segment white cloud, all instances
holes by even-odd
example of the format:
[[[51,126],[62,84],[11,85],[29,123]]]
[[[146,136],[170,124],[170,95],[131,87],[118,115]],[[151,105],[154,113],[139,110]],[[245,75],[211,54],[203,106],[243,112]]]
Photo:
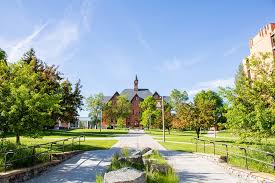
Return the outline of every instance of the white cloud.
[[[196,57],[189,59],[182,60],[177,58],[178,57],[174,57],[174,59],[168,61],[168,60],[163,62],[156,66],[157,71],[162,72],[168,72],[179,71],[177,70],[188,68],[199,63],[204,60],[205,60],[206,57],[204,56],[198,56],[200,57]]]
[[[240,45],[234,46],[224,52],[224,54],[223,54],[225,57],[230,56],[237,52],[242,46],[241,43]]]
[[[4,46],[4,50],[6,48],[7,50],[8,58],[10,61],[14,61],[19,59],[26,50],[27,49],[29,49],[34,41],[45,28],[46,28],[47,24],[43,24],[43,25],[36,27],[33,32],[29,35],[17,41],[11,41],[9,45],[9,43],[8,40]]]
[[[82,30],[90,30],[91,14],[91,1],[85,0],[80,5],[80,12],[78,15],[80,19],[80,22],[73,18],[71,20],[70,15],[74,8],[71,3],[66,9],[63,19],[55,21],[38,26],[34,27],[30,33],[23,37],[16,38],[11,40],[7,40],[0,37],[0,47],[4,49],[7,52],[9,61],[12,62],[19,60],[26,51],[31,48],[34,48],[39,58],[40,58],[48,63],[58,65],[62,64],[66,61],[70,60],[75,54],[77,49],[76,44],[80,38],[81,34],[84,33]]]
[[[193,95],[194,95],[202,90],[215,90],[219,88],[217,87],[232,87],[234,84],[234,78],[229,78],[227,79],[223,79],[213,80],[202,82],[199,83],[195,85],[195,88],[188,91],[188,94],[192,96]]]
[[[169,61],[162,62],[161,64],[156,67],[158,71],[163,72],[170,72],[178,70],[182,67],[182,63],[179,59],[175,58],[173,60]]]
[[[90,31],[91,27],[91,23],[92,11],[92,3],[93,1],[88,0],[84,0],[81,5],[80,12],[82,19],[82,23],[84,27],[87,31]]]

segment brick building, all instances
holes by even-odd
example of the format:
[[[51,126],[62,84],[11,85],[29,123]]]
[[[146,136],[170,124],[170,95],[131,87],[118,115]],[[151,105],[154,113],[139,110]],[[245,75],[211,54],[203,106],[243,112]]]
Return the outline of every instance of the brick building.
[[[156,92],[152,93],[149,89],[143,89],[139,88],[139,82],[137,76],[136,77],[134,81],[134,85],[133,89],[125,89],[120,93],[116,92],[111,96],[105,96],[104,99],[104,103],[111,101],[112,103],[116,102],[116,98],[121,95],[124,95],[128,97],[128,100],[131,104],[131,111],[132,111],[128,118],[125,121],[126,127],[140,127],[141,113],[140,103],[148,96],[152,96],[159,102],[161,101],[161,97],[158,92]],[[103,110],[103,127],[106,127],[108,123],[107,124],[106,115]],[[169,100],[169,96],[164,96],[164,100],[167,101]]]
[[[256,77],[253,71],[253,68],[249,67],[249,60],[252,55],[257,56],[259,56],[259,53],[270,53],[271,57],[269,57],[271,58],[266,60],[268,66],[269,65],[271,67],[275,67],[271,64],[270,64],[275,58],[275,23],[270,23],[266,25],[253,37],[253,38],[249,40],[250,56],[249,56],[245,59],[243,61],[244,70],[249,78],[254,79]],[[267,68],[267,70],[271,69],[272,68]]]

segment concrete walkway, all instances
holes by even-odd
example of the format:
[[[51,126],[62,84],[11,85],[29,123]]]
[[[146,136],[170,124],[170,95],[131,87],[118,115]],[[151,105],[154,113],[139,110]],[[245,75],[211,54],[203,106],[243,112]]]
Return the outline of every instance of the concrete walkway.
[[[181,182],[196,182],[231,183],[238,182],[238,179],[228,174],[219,166],[205,159],[198,157],[194,154],[174,151],[168,151],[151,137],[142,131],[129,130],[129,134],[117,137],[119,141],[109,150],[105,150],[89,151],[72,158],[55,167],[52,168],[39,177],[33,179],[27,182],[30,183],[66,183],[95,182],[96,175],[104,171],[107,165],[109,165],[111,160],[111,156],[123,148],[144,149],[142,148],[149,147],[158,150],[164,155],[168,162],[175,170],[180,177]]]

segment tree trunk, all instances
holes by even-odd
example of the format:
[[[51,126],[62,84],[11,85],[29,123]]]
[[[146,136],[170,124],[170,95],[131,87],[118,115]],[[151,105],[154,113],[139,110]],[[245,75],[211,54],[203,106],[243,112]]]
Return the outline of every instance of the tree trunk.
[[[197,138],[199,138],[200,134],[200,128],[197,128],[196,130]]]
[[[20,145],[20,137],[19,133],[16,133],[16,144],[19,145]]]
[[[168,127],[168,132],[170,136],[170,129]]]

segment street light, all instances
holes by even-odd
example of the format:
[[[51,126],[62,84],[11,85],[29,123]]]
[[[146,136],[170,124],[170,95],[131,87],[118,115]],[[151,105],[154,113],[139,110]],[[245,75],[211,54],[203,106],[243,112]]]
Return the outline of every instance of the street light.
[[[164,115],[164,97],[162,96],[163,97],[159,97],[161,98],[161,102],[159,101],[157,101],[156,107],[160,109],[161,108],[162,113],[162,117],[163,131],[163,142],[165,142],[165,130]]]
[[[163,130],[163,142],[165,142],[165,129],[164,116],[164,98],[162,95],[162,105],[161,103],[162,109],[162,116]]]
[[[101,108],[101,114],[100,127],[100,133],[102,130],[102,126],[103,114],[103,110]]]

